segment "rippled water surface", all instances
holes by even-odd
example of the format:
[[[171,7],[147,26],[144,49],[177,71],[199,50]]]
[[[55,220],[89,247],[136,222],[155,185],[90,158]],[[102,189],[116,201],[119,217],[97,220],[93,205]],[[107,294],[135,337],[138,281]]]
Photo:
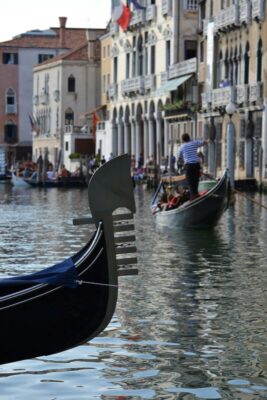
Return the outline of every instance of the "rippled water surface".
[[[40,400],[141,399],[243,399],[248,400],[267,399],[267,275],[266,271],[267,237],[267,210],[256,203],[267,205],[267,196],[252,195],[255,202],[237,194],[235,204],[228,209],[214,230],[188,230],[172,231],[156,228],[149,211],[149,204],[152,193],[138,186],[135,190],[137,210],[135,221],[139,263],[139,275],[120,278],[119,296],[116,311],[110,324],[100,336],[88,343],[68,351],[50,356],[0,366],[0,399],[17,400],[36,399]],[[93,227],[72,225],[72,219],[88,213],[87,190],[31,189],[18,189],[6,184],[0,184],[0,276],[14,275],[38,270],[62,260],[78,250],[93,232]]]

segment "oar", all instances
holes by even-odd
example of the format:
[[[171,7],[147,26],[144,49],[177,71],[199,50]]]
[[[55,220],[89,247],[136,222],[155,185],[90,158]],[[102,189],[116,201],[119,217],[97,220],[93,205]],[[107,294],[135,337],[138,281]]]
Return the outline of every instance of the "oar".
[[[254,203],[266,209],[267,209],[267,207],[262,204],[259,202],[246,195],[246,194],[236,189],[233,189],[234,193],[235,191],[236,193],[241,195],[249,200]]]

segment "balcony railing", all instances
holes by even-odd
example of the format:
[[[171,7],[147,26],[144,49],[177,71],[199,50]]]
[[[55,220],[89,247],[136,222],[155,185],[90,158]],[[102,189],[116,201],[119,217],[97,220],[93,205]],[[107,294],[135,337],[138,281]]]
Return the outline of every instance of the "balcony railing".
[[[163,85],[167,82],[168,78],[168,72],[166,71],[162,72],[160,74],[160,81],[161,85]]]
[[[137,10],[133,11],[129,26],[132,27],[136,26],[134,25],[139,25],[144,23],[146,19],[146,10]]]
[[[250,1],[248,0],[240,0],[239,5],[240,19],[240,23],[242,23],[249,24],[249,23],[251,20],[251,12]]]
[[[54,90],[53,94],[54,100],[55,102],[59,102],[60,98],[60,91],[58,90]]]
[[[47,105],[49,102],[49,95],[46,93],[41,93],[39,97],[39,103],[43,105]]]
[[[195,73],[197,72],[197,59],[195,58],[191,58],[193,59],[186,60],[173,65],[169,67],[169,79],[173,79],[173,78],[181,76],[186,74]]]
[[[136,93],[143,94],[144,92],[144,80],[142,76],[138,76],[133,78],[127,79],[121,82],[121,91],[122,95],[126,96],[131,94]]]
[[[212,92],[212,108],[214,109],[226,106],[230,101],[235,102],[235,87],[233,86],[228,86],[228,87],[213,89]]]
[[[144,89],[147,91],[151,91],[155,90],[156,86],[156,75],[146,75],[144,78]]]
[[[36,94],[33,98],[33,104],[36,106],[40,105],[39,104],[39,96],[37,95]]]
[[[109,99],[116,99],[118,94],[118,85],[115,83],[111,84],[110,84],[108,88],[108,93]]]
[[[118,26],[117,22],[111,22],[110,27],[110,33],[113,37],[114,36],[117,34],[118,34],[119,30],[119,24]]]
[[[264,20],[264,0],[251,0],[252,10],[252,18],[255,19]]]
[[[162,0],[162,6],[161,10],[163,15],[167,15],[171,16],[172,14],[172,0]]]
[[[245,106],[248,104],[249,98],[249,85],[245,84],[241,85],[237,85],[236,88],[236,103],[237,105],[241,105]]]
[[[239,12],[239,8],[238,4],[235,4],[231,6],[219,11],[217,16],[214,17],[214,27],[215,31],[224,31],[228,28],[232,26],[238,26],[240,25]]]
[[[249,85],[249,102],[251,103],[256,102],[257,104],[261,104],[263,100],[263,82],[256,82],[254,83]]]
[[[72,125],[65,125],[64,128],[64,133],[75,134],[88,134],[88,130],[84,129],[82,126]]]
[[[156,15],[157,9],[155,4],[150,4],[152,5],[148,5],[146,9],[146,21],[156,20],[154,19],[156,19]]]
[[[7,104],[6,107],[6,114],[16,114],[17,112],[17,108],[15,104]]]

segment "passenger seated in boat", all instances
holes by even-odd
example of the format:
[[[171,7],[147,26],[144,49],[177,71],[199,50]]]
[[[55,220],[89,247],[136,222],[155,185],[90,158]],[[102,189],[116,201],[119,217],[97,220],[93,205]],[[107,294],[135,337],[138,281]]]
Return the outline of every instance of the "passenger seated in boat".
[[[165,209],[167,207],[168,201],[168,195],[166,191],[164,191],[161,195],[160,199],[158,203],[158,208],[161,210]]]
[[[65,165],[63,164],[61,169],[58,174],[58,177],[61,178],[68,178],[70,176],[70,172],[66,169]]]
[[[55,171],[54,171],[52,166],[49,166],[49,170],[47,172],[47,179],[50,180],[56,180],[56,176]]]
[[[188,200],[189,200],[189,194],[187,190],[181,185],[178,185],[175,190],[175,191],[174,195],[170,198],[168,202],[167,209],[168,210],[172,209],[177,208]]]

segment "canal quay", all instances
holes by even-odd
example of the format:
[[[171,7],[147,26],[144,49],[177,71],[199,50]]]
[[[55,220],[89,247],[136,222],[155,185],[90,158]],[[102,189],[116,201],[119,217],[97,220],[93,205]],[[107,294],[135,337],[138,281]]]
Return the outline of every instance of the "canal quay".
[[[267,195],[257,193],[235,194],[235,201],[224,214],[215,228],[208,230],[171,230],[155,227],[149,207],[153,192],[138,184],[134,189],[137,211],[135,217],[139,275],[119,278],[119,296],[114,316],[105,331],[90,342],[67,351],[49,356],[7,364],[0,366],[0,399],[24,400],[29,398],[66,400],[99,399],[111,400],[118,399],[238,399],[251,400],[267,398],[267,301],[266,294],[267,280],[266,267],[267,243],[266,239],[267,219]],[[2,277],[36,271],[62,260],[79,250],[94,231],[91,225],[74,226],[71,220],[88,214],[87,189],[50,189],[16,188],[8,184],[0,184],[0,191],[0,273]]]

